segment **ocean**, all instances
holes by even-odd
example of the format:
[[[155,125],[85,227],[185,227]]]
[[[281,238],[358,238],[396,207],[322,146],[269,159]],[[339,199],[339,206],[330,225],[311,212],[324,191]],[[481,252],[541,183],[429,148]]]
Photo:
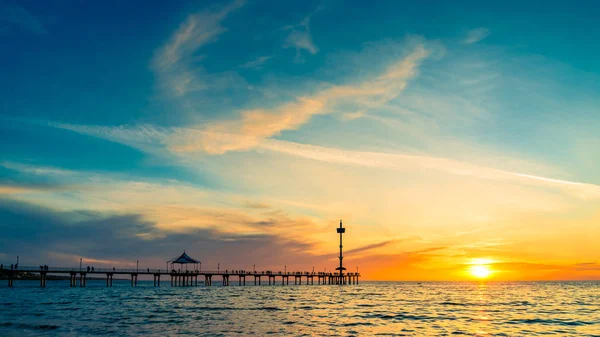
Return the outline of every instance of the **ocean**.
[[[129,281],[115,281],[113,288],[106,288],[103,280],[88,280],[88,288],[68,288],[68,281],[48,281],[46,288],[39,288],[39,281],[16,281],[14,288],[8,288],[4,280],[0,286],[0,336],[171,336],[175,335],[226,336],[475,336],[600,336],[600,282],[522,282],[506,283],[498,282],[476,283],[430,282],[363,282],[358,285],[237,286],[232,279],[231,286],[223,287],[215,282],[212,287],[153,287],[152,282],[140,281],[138,287],[132,288]]]

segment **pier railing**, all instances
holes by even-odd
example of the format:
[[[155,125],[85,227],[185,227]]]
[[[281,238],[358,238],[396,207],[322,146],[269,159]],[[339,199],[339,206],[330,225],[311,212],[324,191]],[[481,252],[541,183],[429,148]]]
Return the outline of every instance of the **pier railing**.
[[[40,266],[36,267],[32,266],[19,266],[18,269],[12,269],[17,272],[48,273],[79,273],[102,274],[112,273],[121,274],[160,274],[164,275],[177,274],[222,275],[259,276],[335,276],[339,273],[321,272],[280,271],[257,271],[235,270],[199,270],[201,269],[191,270],[180,269],[174,270],[143,268],[92,268],[88,269],[87,266],[85,268],[53,267]],[[359,276],[359,273],[344,273],[344,275],[353,276]],[[4,265],[3,270],[11,270]]]

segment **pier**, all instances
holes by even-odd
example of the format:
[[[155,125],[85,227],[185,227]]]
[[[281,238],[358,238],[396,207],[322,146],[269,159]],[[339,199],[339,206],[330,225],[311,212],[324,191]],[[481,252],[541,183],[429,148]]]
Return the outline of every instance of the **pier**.
[[[231,278],[240,286],[247,286],[246,279],[253,280],[253,285],[288,285],[291,277],[294,285],[335,285],[358,284],[360,273],[349,273],[343,274],[319,272],[275,272],[267,271],[253,272],[232,270],[234,271],[180,271],[170,272],[158,269],[146,269],[142,270],[132,269],[96,268],[92,271],[85,270],[81,271],[71,268],[48,267],[41,271],[39,267],[19,267],[18,270],[4,270],[8,275],[8,286],[13,287],[19,273],[40,274],[40,287],[45,287],[48,274],[69,276],[69,287],[86,287],[88,277],[101,276],[106,279],[106,287],[113,287],[113,275],[126,276],[131,280],[131,287],[138,286],[138,275],[149,275],[153,277],[153,286],[161,287],[161,279],[170,281],[170,286],[175,287],[197,286],[199,285],[212,286],[213,278],[221,280],[222,286],[231,286]]]
[[[227,270],[223,271],[220,267],[215,271],[200,270],[201,263],[187,255],[185,251],[178,257],[167,261],[166,269],[156,269],[144,268],[127,269],[83,267],[75,268],[53,267],[45,265],[37,267],[11,265],[10,267],[3,265],[2,274],[8,274],[8,287],[14,287],[14,281],[24,274],[39,274],[40,287],[45,288],[48,274],[69,276],[69,287],[86,287],[88,277],[105,278],[107,287],[113,287],[113,275],[124,276],[131,280],[131,287],[136,287],[138,283],[138,275],[145,275],[152,276],[154,287],[161,287],[161,279],[168,280],[171,287],[209,286],[213,285],[213,278],[221,280],[222,286],[230,286],[231,278],[239,286],[246,286],[246,280],[253,281],[253,285],[260,286],[263,280],[267,281],[266,285],[289,285],[291,276],[294,285],[306,285],[349,285],[358,284],[360,273],[346,273],[342,263],[342,235],[345,231],[340,220],[340,227],[336,229],[340,236],[340,244],[339,267],[336,268],[336,272],[313,272],[304,271],[288,272],[287,270],[274,272],[269,270],[265,271]],[[186,270],[189,265],[193,266],[192,270]]]

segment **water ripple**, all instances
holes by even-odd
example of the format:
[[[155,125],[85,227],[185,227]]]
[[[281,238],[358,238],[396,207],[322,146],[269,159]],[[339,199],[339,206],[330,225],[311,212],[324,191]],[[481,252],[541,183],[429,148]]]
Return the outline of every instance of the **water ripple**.
[[[301,336],[521,336],[558,335],[598,337],[600,329],[600,282],[539,282],[478,284],[474,283],[406,283],[366,282],[356,286],[274,286],[154,288],[151,282],[140,282],[140,287],[132,288],[128,282],[115,282],[114,288],[105,288],[102,282],[89,281],[87,288],[70,288],[62,281],[49,281],[46,289],[39,289],[39,282],[19,281],[15,288],[0,287],[0,336],[107,336],[186,335],[237,336],[243,335]]]

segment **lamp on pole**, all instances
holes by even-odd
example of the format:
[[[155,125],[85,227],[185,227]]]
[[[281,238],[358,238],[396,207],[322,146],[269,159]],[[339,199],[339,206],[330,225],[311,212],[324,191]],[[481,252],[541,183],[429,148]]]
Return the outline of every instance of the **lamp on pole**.
[[[288,269],[286,269],[287,267],[288,266],[284,266],[284,274],[286,274],[286,270]]]
[[[199,272],[201,272],[201,261],[199,264]]]
[[[140,271],[139,270],[139,260],[136,260],[136,272]]]
[[[80,272],[82,269],[82,259],[80,256]]]
[[[218,274],[220,270],[220,263],[218,263]]]
[[[314,275],[314,267],[313,265],[312,272]]]
[[[255,267],[255,263],[253,266],[253,272],[256,273]]]

